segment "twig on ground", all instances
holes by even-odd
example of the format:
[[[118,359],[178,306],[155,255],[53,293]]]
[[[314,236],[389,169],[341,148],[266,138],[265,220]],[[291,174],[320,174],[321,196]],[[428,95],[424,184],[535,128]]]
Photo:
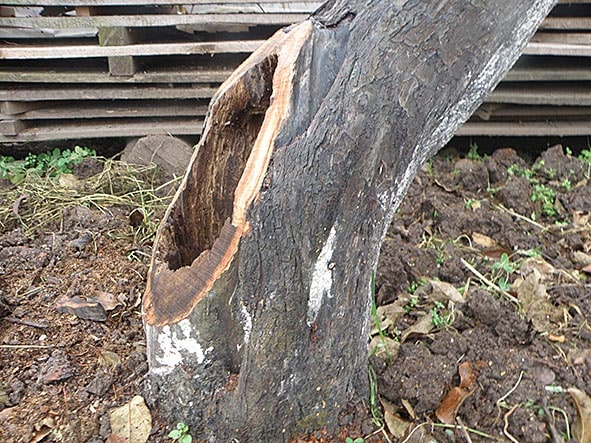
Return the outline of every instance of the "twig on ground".
[[[507,292],[503,290],[497,285],[495,283],[488,279],[471,265],[464,259],[460,258],[461,263],[480,280],[489,287],[489,289],[493,290],[500,293],[510,301],[518,306],[520,306],[519,300]]]
[[[545,396],[542,401],[542,409],[544,413],[550,434],[552,438],[553,443],[564,443],[564,439],[557,431],[554,424],[554,417],[550,412],[547,406],[547,401]]]
[[[517,381],[513,387],[506,393],[496,401],[496,405],[498,410],[497,420],[496,418],[495,422],[498,420],[502,413],[501,408],[501,403],[509,397],[517,388],[521,382],[522,378],[524,374],[524,371],[521,371]]]
[[[4,317],[3,319],[13,323],[36,328],[43,329],[45,329],[49,326],[46,324],[39,323],[26,320],[22,320],[17,318],[11,317]]]
[[[460,417],[456,417],[456,420],[458,424],[457,428],[461,434],[462,437],[466,443],[472,443],[472,440],[470,436],[466,427]]]
[[[510,434],[508,430],[509,424],[508,418],[513,414],[513,412],[521,405],[517,404],[516,403],[504,416],[504,423],[503,432],[506,437],[514,443],[521,443],[517,439]]]

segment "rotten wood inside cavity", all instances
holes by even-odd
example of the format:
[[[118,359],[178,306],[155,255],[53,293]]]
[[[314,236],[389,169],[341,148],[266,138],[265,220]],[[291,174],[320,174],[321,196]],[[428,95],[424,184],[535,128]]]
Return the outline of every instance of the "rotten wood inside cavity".
[[[287,32],[279,31],[235,71],[222,86],[212,102],[204,134],[190,165],[188,173],[167,214],[156,238],[153,258],[144,299],[145,320],[149,325],[161,326],[177,322],[188,316],[194,307],[212,288],[221,275],[228,270],[238,249],[240,239],[250,228],[245,214],[259,193],[270,159],[275,139],[283,120],[288,112],[295,63],[302,46],[311,33],[311,23],[305,22]]]

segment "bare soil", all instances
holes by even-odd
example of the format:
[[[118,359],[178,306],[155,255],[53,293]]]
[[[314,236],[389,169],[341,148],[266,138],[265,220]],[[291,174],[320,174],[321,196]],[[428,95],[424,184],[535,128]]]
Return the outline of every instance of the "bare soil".
[[[394,219],[384,244],[376,279],[376,298],[380,313],[399,312],[382,316],[383,336],[395,342],[392,353],[378,353],[370,358],[379,398],[406,430],[404,437],[387,436],[392,441],[428,441],[431,437],[440,442],[518,441],[525,442],[576,441],[572,430],[579,413],[565,389],[576,388],[591,395],[591,286],[589,278],[591,259],[591,189],[589,165],[555,147],[532,160],[509,149],[498,149],[490,157],[469,159],[450,151],[439,154],[418,175]],[[17,227],[0,232],[0,441],[9,443],[42,441],[103,442],[110,436],[109,412],[142,392],[140,386],[147,369],[144,337],[139,306],[147,272],[150,244],[134,245],[126,212],[103,213],[80,207],[64,212],[62,224],[48,227],[30,239]],[[342,431],[337,437],[320,432],[297,441],[344,441],[345,437],[367,436],[377,430],[368,409],[350,411],[341,417]],[[442,427],[436,413],[447,393],[462,383],[458,370],[463,362],[475,368],[468,395],[452,414],[456,426]],[[74,312],[63,307],[64,297],[91,301],[89,309]],[[555,191],[554,215],[540,198],[540,184]],[[169,429],[154,416],[152,441],[165,441]],[[454,297],[435,295],[434,282],[449,283],[459,291]],[[93,299],[111,300],[103,318],[92,315]],[[387,441],[382,431],[365,441]],[[432,318],[425,328],[416,326],[427,314]],[[384,413],[373,408],[377,420]],[[79,318],[89,312],[92,320]]]

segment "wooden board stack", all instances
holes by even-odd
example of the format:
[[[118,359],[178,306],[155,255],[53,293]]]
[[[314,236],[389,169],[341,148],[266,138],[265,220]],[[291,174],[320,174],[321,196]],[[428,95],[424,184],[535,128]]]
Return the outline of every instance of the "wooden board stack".
[[[201,130],[209,99],[234,68],[279,28],[304,19],[320,5],[320,1],[292,0],[263,0],[251,1],[225,0],[5,0],[0,7],[0,143],[105,137],[138,137],[153,134],[185,135],[196,141]]]
[[[201,131],[208,102],[218,86],[244,58],[280,27],[302,20],[320,5],[321,1],[291,0],[261,0],[255,1],[217,0],[5,0],[0,7],[0,143],[106,137],[137,137],[154,134],[184,135],[196,141]],[[544,22],[516,66],[461,131],[460,135],[588,135],[591,130],[591,1],[561,1]]]

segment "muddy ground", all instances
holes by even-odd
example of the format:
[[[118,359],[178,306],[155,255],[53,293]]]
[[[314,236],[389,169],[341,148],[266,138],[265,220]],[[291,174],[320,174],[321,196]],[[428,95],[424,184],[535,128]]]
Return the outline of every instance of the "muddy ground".
[[[591,201],[590,164],[555,146],[534,159],[510,149],[499,149],[485,158],[473,150],[467,157],[452,150],[444,151],[422,169],[397,213],[385,241],[376,278],[377,311],[374,318],[371,365],[379,402],[363,421],[358,414],[343,418],[344,432],[337,438],[318,434],[306,441],[344,441],[344,436],[363,437],[376,433],[365,441],[465,442],[492,441],[544,442],[577,441],[575,425],[581,414],[572,396],[591,394],[591,227],[589,220]],[[151,244],[134,244],[126,212],[100,212],[80,207],[64,211],[63,220],[30,237],[10,223],[0,235],[0,442],[104,442],[110,434],[109,412],[139,394],[142,378],[147,369],[139,302],[144,288]],[[169,429],[154,416],[152,441],[165,441]],[[91,300],[88,309],[65,307],[64,299]],[[95,300],[105,302],[102,312]]]

